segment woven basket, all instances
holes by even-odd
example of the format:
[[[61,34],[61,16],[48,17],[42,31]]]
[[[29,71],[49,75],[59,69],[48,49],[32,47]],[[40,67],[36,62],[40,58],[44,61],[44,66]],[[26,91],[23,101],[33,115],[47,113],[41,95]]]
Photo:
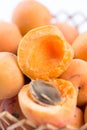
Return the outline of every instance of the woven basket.
[[[87,18],[84,14],[83,12],[79,12],[69,13],[67,11],[63,10],[61,11],[57,11],[59,12],[52,16],[54,17],[52,22],[58,21],[70,23],[72,25],[77,28],[80,33],[84,31],[87,31]]]

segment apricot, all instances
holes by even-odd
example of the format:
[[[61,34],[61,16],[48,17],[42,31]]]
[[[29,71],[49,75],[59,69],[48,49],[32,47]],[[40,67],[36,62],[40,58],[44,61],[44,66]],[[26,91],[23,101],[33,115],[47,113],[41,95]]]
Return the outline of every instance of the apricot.
[[[75,112],[74,116],[68,125],[75,127],[73,128],[78,128],[79,129],[82,125],[83,127],[84,121],[84,115],[82,110],[78,107],[77,106]]]
[[[18,65],[17,58],[18,57],[14,54],[10,52],[0,52],[0,99],[3,99],[10,98],[18,94],[19,91],[24,84],[24,78],[23,74],[20,69]]]
[[[19,44],[18,51],[18,63],[23,73],[32,79],[42,79],[47,80],[50,78],[55,78],[57,77],[65,71],[68,67],[71,62],[72,59],[74,55],[74,52],[72,48],[63,38],[61,34],[61,33],[56,26],[52,25],[48,25],[40,27],[31,30],[24,36]]]
[[[16,24],[21,32],[22,35],[24,35],[30,30],[33,28],[49,24],[52,18],[52,16],[50,12],[47,7],[46,7],[42,4],[34,0],[24,0],[26,1],[21,1],[14,10],[12,17],[12,21]]]
[[[60,79],[52,79],[52,80],[45,82],[47,81],[42,81],[42,86],[40,83],[41,81],[35,80],[30,82],[30,84],[27,84],[23,86],[18,94],[19,102],[20,107],[26,118],[30,120],[31,122],[37,126],[39,126],[45,124],[51,124],[58,127],[59,128],[64,126],[65,125],[69,124],[74,114],[76,106],[77,98],[76,90],[75,89],[72,83],[68,81]],[[56,91],[58,92],[59,90],[60,94],[60,95],[58,99],[55,94],[55,93],[54,89],[58,89]],[[32,98],[31,94],[32,96],[33,93],[35,97],[33,98]],[[59,101],[55,101],[55,98],[56,98],[56,100],[59,100]],[[51,91],[51,90],[53,87],[53,91]],[[55,95],[54,97],[52,96],[53,94]],[[34,87],[33,89],[32,91],[32,87]],[[60,96],[62,99],[60,100]],[[38,88],[39,86],[39,90]],[[50,88],[51,86],[52,88]],[[44,88],[45,87],[47,88]]]
[[[87,61],[87,31],[82,33],[81,33],[75,40],[72,45],[73,48],[75,53],[75,58],[77,58]]]
[[[87,104],[85,105],[84,114],[84,120],[86,124],[87,122]]]
[[[67,69],[60,77],[61,78],[71,81],[75,87],[76,88],[78,89],[78,93],[77,104],[79,106],[85,105],[87,102],[87,62],[83,60],[79,59],[73,59],[71,62],[71,63]]]
[[[79,34],[78,30],[76,29],[78,28],[76,28],[72,25],[66,22],[57,22],[53,24],[58,27],[63,34],[68,43],[70,43],[72,46],[72,44]]]
[[[18,45],[22,37],[22,36],[19,30],[15,24],[2,21],[0,21],[0,52],[2,52],[6,51],[11,52],[16,54],[17,52]]]

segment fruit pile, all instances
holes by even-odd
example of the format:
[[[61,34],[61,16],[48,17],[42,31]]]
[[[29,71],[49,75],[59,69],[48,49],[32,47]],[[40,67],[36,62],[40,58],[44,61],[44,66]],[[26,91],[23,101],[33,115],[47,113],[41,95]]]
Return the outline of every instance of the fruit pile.
[[[83,125],[87,123],[87,32],[81,33],[73,26],[67,23],[58,21],[52,22],[53,17],[50,11],[45,6],[38,2],[34,0],[22,0],[17,6],[14,10],[11,23],[8,23],[4,21],[0,21],[0,112],[7,111],[20,120],[24,118],[28,119],[33,125],[30,129],[36,129],[41,126],[49,124],[57,128],[62,128],[69,125],[76,129],[80,129]]]

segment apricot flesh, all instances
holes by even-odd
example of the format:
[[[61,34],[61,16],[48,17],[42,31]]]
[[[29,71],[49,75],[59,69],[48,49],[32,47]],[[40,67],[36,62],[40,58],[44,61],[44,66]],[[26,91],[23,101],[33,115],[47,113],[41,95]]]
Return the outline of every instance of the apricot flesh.
[[[33,28],[40,26],[46,25],[49,24],[52,18],[52,16],[49,10],[42,4],[37,1],[33,0],[24,0],[26,1],[21,1],[14,10],[12,18],[12,20],[18,27],[22,35],[24,35],[30,30]]]
[[[34,125],[35,123],[35,126],[37,126],[45,124],[51,124],[58,127],[58,128],[68,124],[69,122],[72,118],[74,114],[76,106],[76,102],[77,96],[76,91],[74,87],[71,82],[65,80],[59,79],[53,79],[55,80],[50,80],[49,83],[50,83],[59,90],[61,94],[63,99],[59,104],[53,105],[48,105],[48,104],[45,106],[37,103],[31,98],[30,93],[30,84],[26,84],[20,91],[18,95],[19,99],[19,104],[23,113],[24,113],[25,117],[30,120]],[[50,89],[49,90],[50,92]]]
[[[24,84],[24,78],[23,74],[20,69],[18,65],[17,58],[18,57],[14,54],[10,52],[0,52],[0,99],[4,99],[13,97],[13,96],[17,95],[20,89]]]
[[[0,52],[7,51],[7,52],[11,52],[15,54],[17,53],[17,49],[20,41],[22,37],[22,36],[19,30],[15,24],[7,22],[1,21],[0,22]]]
[[[33,29],[30,31],[24,36],[19,44],[18,51],[18,62],[21,69],[23,73],[32,79],[42,79],[47,80],[50,78],[55,78],[57,77],[65,71],[69,65],[74,55],[74,52],[71,46],[65,41],[61,35],[61,33],[58,29],[58,28],[52,25],[45,25],[47,26],[40,27]]]

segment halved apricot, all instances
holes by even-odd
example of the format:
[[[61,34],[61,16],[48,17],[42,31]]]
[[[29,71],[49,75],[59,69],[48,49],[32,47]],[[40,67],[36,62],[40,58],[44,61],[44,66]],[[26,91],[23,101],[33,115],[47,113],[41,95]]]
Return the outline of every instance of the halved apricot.
[[[33,29],[26,34],[22,39],[19,45],[18,50],[18,62],[20,67],[24,74],[33,79],[42,79],[46,80],[50,78],[55,78],[57,77],[65,71],[69,65],[73,57],[74,53],[72,47],[66,42],[62,36],[61,32],[60,32],[56,26],[52,25],[45,25],[47,26],[40,27]]]
[[[20,91],[18,95],[19,99],[19,102],[21,109],[25,116],[27,118],[34,124],[37,126],[45,124],[51,124],[58,127],[58,128],[63,126],[69,124],[69,123],[72,119],[73,118],[76,106],[76,104],[77,96],[76,91],[72,83],[68,81],[60,79],[53,79],[49,81],[47,81],[47,82],[43,80],[44,81],[37,80],[31,81],[30,84],[26,84]],[[50,90],[53,89],[53,91]],[[39,90],[38,88],[39,86]],[[55,90],[56,88],[56,92]],[[59,98],[58,96],[59,94]],[[59,93],[56,93],[57,92]]]

